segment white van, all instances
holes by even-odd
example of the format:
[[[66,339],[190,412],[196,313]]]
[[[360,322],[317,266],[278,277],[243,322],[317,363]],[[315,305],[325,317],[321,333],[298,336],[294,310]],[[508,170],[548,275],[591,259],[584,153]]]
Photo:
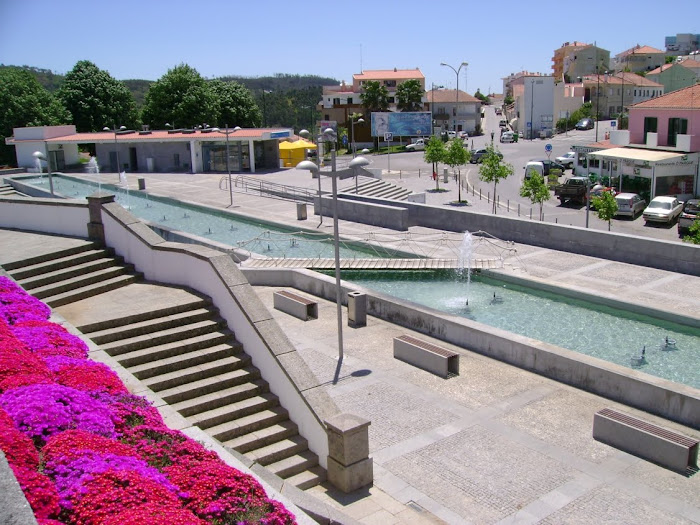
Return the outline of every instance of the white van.
[[[541,176],[546,180],[544,173],[545,169],[543,163],[538,161],[532,161],[528,162],[524,168],[525,170],[525,179],[529,179],[532,175],[533,172],[537,173]]]

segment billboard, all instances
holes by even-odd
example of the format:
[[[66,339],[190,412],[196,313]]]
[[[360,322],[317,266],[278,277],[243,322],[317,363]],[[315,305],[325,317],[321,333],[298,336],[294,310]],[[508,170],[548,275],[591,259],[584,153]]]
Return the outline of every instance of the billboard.
[[[418,136],[431,134],[431,112],[373,112],[371,115],[371,135],[377,137],[383,138],[386,132],[392,133],[395,137],[402,136]]]

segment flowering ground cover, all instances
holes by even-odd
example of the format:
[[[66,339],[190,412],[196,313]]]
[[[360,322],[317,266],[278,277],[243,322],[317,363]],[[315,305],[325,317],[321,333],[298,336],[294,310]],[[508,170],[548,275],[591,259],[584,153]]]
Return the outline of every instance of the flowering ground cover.
[[[7,278],[0,276],[0,445],[40,525],[66,524],[77,525],[241,525],[250,524],[287,525],[295,523],[294,517],[282,504],[269,498],[256,479],[227,465],[212,451],[181,433],[165,426],[158,411],[143,398],[130,394],[114,372],[107,366],[87,359],[88,348],[81,339],[67,332],[62,326],[49,322],[50,309]]]

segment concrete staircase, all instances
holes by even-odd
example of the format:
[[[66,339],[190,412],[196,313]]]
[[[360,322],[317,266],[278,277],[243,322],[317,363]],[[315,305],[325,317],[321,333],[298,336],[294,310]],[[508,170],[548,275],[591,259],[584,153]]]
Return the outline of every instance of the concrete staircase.
[[[10,196],[14,197],[19,196],[26,196],[26,194],[19,192],[12,186],[0,180],[0,196]]]
[[[383,180],[377,179],[368,179],[358,183],[357,188],[357,192],[354,184],[342,189],[341,192],[395,200],[407,200],[407,198],[412,192],[404,188]]]
[[[187,301],[166,301],[151,309],[139,312],[124,312],[105,320],[81,325],[67,319],[190,422],[198,426],[225,445],[245,455],[300,489],[309,489],[325,480],[326,472],[318,463],[318,457],[308,449],[308,445],[260,373],[210,301],[193,292]],[[91,305],[113,285],[127,286],[140,275],[104,250],[87,243],[83,246],[3,266],[26,290],[52,306],[91,297]],[[171,287],[155,285],[165,290]]]

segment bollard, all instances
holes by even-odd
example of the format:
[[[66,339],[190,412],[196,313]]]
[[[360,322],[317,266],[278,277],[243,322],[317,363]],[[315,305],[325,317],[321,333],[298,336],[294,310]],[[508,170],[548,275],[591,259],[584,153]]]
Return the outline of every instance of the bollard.
[[[507,201],[507,209],[508,213],[510,211],[509,206],[509,198]]]
[[[487,192],[487,203],[490,203],[490,192]]]
[[[532,207],[530,210],[530,220],[532,220]]]
[[[559,217],[555,218],[555,224],[558,224],[558,218]]]
[[[518,218],[520,215],[520,203],[518,203],[517,212]]]
[[[479,199],[482,200],[482,195],[481,190],[480,188],[479,195]]]

